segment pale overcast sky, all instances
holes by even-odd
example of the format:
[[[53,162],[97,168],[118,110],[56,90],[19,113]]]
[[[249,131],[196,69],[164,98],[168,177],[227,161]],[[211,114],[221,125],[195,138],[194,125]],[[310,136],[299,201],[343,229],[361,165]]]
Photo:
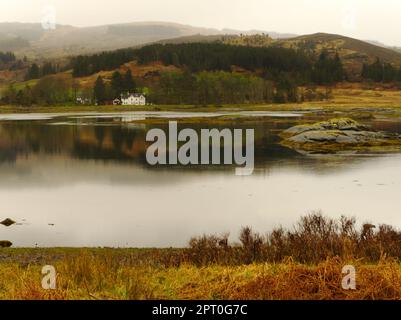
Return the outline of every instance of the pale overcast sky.
[[[255,29],[302,34],[320,32],[326,32],[342,34],[368,40],[377,40],[387,44],[401,46],[401,0],[247,0],[0,0],[0,22],[40,22],[48,6],[55,8],[57,23],[79,26],[87,26],[138,21],[165,21],[183,23],[203,27],[240,29],[244,30]]]

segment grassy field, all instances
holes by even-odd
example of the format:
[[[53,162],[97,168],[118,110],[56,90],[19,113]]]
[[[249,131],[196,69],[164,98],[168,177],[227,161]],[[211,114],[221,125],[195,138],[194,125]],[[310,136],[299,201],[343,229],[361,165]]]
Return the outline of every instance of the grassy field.
[[[191,238],[187,248],[178,249],[114,249],[110,248],[84,249],[41,249],[5,248],[0,250],[0,299],[235,299],[306,299],[401,299],[401,250],[400,245],[401,233],[390,226],[365,224],[358,230],[354,219],[342,218],[338,220],[329,219],[319,214],[312,214],[301,219],[292,229],[286,230],[279,228],[263,236],[246,227],[242,229],[238,243],[229,243],[227,235],[219,236],[214,235]],[[41,285],[42,275],[41,270],[44,265],[53,265],[57,273],[56,290],[44,290]],[[342,288],[343,266],[352,265],[356,271],[356,290],[346,290]]]

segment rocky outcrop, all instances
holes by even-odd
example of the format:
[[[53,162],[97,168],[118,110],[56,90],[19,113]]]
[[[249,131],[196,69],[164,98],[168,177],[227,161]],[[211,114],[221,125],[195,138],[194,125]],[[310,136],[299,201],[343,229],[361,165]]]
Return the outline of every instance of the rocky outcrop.
[[[319,152],[334,152],[344,150],[367,149],[377,147],[401,147],[401,136],[397,134],[391,133],[374,131],[368,126],[359,123],[354,120],[347,118],[337,118],[326,121],[305,125],[301,125],[290,128],[280,135],[285,139],[280,143],[285,146],[304,151]]]

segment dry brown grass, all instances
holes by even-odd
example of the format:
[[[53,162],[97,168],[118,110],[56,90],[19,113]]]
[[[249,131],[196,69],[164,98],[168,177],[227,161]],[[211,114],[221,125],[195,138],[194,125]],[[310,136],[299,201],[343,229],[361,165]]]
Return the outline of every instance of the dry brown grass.
[[[401,259],[400,232],[391,227],[382,225],[377,227],[366,223],[357,229],[355,220],[346,218],[334,220],[317,213],[304,217],[291,229],[278,228],[265,235],[257,234],[247,227],[242,229],[238,243],[229,243],[227,234],[220,236],[203,236],[191,239],[188,248],[180,249],[0,249],[0,299],[27,299],[31,300],[56,299],[262,299],[319,299],[325,300],[348,299],[401,299]],[[57,269],[57,290],[44,290],[41,286],[41,268],[49,263]],[[356,290],[344,290],[340,284],[343,278],[342,269],[346,264],[356,267]]]
[[[376,300],[401,299],[401,270],[399,264],[394,261],[388,260],[382,260],[376,266],[362,265],[358,262],[352,263],[356,266],[357,272],[357,286],[356,290],[344,290],[340,284],[344,275],[341,270],[346,263],[334,258],[321,263],[316,266],[298,265],[290,261],[285,266],[282,270],[273,274],[269,273],[264,274],[257,277],[236,290],[230,298],[234,299],[291,300],[295,299],[308,300],[364,300],[369,299]]]
[[[299,299],[305,300],[314,299],[322,300],[349,299],[401,299],[401,267],[395,259],[383,259],[373,265],[368,265],[356,260],[344,261],[338,258],[330,258],[315,265],[299,264],[290,259],[279,263],[258,263],[227,266],[215,264],[201,267],[185,263],[177,267],[135,265],[127,261],[111,262],[114,254],[84,251],[79,254],[69,256],[55,263],[57,274],[57,290],[45,290],[41,288],[41,265],[22,267],[15,263],[11,264],[1,263],[0,268],[2,279],[0,283],[0,299],[21,299],[36,300],[59,299],[82,299],[87,300],[110,299],[126,299],[130,300],[149,299],[270,299],[278,300]],[[354,265],[357,272],[356,282],[357,286],[356,290],[344,290],[341,285],[343,265]]]

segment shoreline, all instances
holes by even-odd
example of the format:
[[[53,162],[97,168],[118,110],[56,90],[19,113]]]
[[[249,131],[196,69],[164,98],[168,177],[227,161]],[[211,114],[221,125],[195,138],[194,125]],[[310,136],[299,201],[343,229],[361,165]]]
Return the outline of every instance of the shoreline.
[[[182,111],[201,112],[230,111],[234,110],[243,111],[285,111],[308,110],[313,111],[318,109],[329,110],[349,111],[352,109],[369,109],[369,112],[381,111],[391,109],[401,112],[401,91],[386,89],[382,88],[376,89],[355,88],[351,87],[340,87],[332,89],[332,97],[327,100],[279,104],[272,103],[268,104],[263,103],[259,104],[231,104],[209,105],[151,105],[145,106],[91,105],[67,105],[33,106],[27,107],[8,105],[4,105],[0,106],[0,113],[34,113],[49,112],[53,113],[74,112],[114,112],[137,111]]]
[[[0,299],[59,300],[99,299],[114,300],[147,300],[151,299],[186,300],[280,300],[299,299],[304,300],[317,299],[322,300],[401,299],[401,272],[399,242],[401,232],[391,226],[364,224],[360,227],[353,218],[329,219],[318,213],[300,218],[294,229],[277,228],[264,235],[254,232],[248,227],[243,227],[237,241],[229,242],[228,235],[205,235],[191,238],[186,248],[141,249],[125,248],[0,248],[0,270],[2,277]],[[352,290],[344,289],[344,268],[353,270],[356,283]],[[42,286],[48,269],[53,270],[54,286],[51,291]]]
[[[378,104],[371,105],[362,103],[352,104],[309,103],[295,104],[279,104],[257,105],[236,105],[214,106],[189,106],[175,105],[149,106],[145,107],[141,106],[122,107],[105,105],[103,106],[40,106],[29,107],[7,106],[0,106],[0,114],[39,114],[50,113],[54,114],[73,113],[108,113],[141,112],[189,112],[193,113],[216,112],[241,112],[245,111],[254,112],[262,111],[279,112],[308,112],[312,113],[325,112],[342,112],[346,113],[359,112],[380,115],[382,112],[388,116],[401,116],[401,101],[398,105]]]
[[[362,117],[369,116],[384,116],[390,118],[401,117],[401,102],[396,104],[377,103],[371,104],[361,103],[343,104],[322,102],[322,103],[277,104],[249,105],[200,106],[169,105],[157,106],[136,106],[124,107],[104,105],[100,106],[35,106],[29,107],[7,106],[0,106],[0,115],[17,114],[63,114],[86,113],[117,113],[140,112],[177,112],[200,113],[239,112],[303,112],[307,114],[319,114],[339,112],[346,114],[355,114]]]
[[[37,255],[30,260],[26,253],[14,248],[14,253],[19,255],[17,260],[8,260],[0,259],[0,271],[2,275],[2,290],[0,290],[0,299],[37,300],[145,300],[153,299],[172,300],[288,300],[296,299],[305,300],[371,300],[382,299],[386,300],[401,299],[401,267],[398,262],[387,258],[375,263],[364,263],[357,259],[328,258],[324,261],[314,264],[296,263],[291,258],[279,263],[257,263],[237,265],[225,265],[213,264],[202,266],[191,264],[177,264],[172,260],[167,259],[160,263],[150,263],[145,256],[132,255],[128,250],[125,255],[114,249],[94,249],[90,250],[70,249],[62,256],[57,256],[57,249],[47,249],[47,255],[42,249],[36,248]],[[344,275],[343,270],[344,266],[353,266],[357,273],[355,290],[345,290],[342,286]],[[55,288],[48,291],[42,287],[44,266],[54,268],[56,273]],[[0,249],[0,257],[5,254]]]

